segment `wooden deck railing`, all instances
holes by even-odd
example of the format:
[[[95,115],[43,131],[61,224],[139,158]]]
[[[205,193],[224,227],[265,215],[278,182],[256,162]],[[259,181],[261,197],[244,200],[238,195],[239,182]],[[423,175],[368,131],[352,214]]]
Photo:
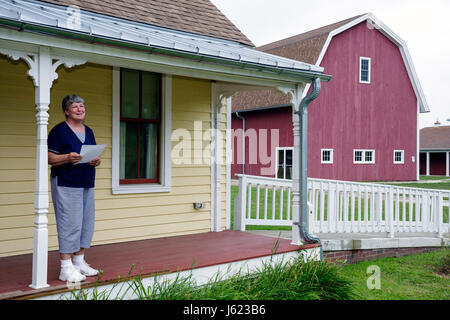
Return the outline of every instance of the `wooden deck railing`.
[[[309,221],[309,233],[343,233],[386,232],[393,238],[395,233],[416,232],[433,232],[440,237],[445,233],[449,232],[449,205],[450,191],[403,187],[388,185],[308,178]],[[245,230],[248,225],[292,226],[292,180],[277,179],[255,176],[239,175],[239,192],[235,198],[234,221],[234,229]]]

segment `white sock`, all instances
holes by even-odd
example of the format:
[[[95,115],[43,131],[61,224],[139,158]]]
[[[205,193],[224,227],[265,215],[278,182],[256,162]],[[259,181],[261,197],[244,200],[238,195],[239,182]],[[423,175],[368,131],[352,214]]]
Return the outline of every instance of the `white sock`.
[[[80,265],[84,260],[84,254],[79,254],[81,255],[73,255],[73,263],[76,265]]]
[[[71,259],[66,259],[68,260],[61,260],[61,267],[62,269],[71,267],[72,266],[72,262]]]

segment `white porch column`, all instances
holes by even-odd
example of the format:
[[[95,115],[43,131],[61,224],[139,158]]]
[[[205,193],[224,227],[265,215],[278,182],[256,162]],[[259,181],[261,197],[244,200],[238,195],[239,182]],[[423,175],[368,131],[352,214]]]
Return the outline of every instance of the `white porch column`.
[[[211,169],[211,231],[216,232],[222,231],[222,225],[221,221],[222,217],[221,194],[221,182],[223,158],[223,136],[221,129],[222,112],[226,106],[226,96],[220,93],[217,84],[213,81],[211,88],[211,96],[212,100],[211,111]]]
[[[301,86],[297,85],[295,89],[289,91],[291,95],[292,112],[293,130],[293,138],[294,144],[293,151],[292,184],[292,189],[293,197],[291,210],[292,214],[293,223],[292,228],[292,244],[297,245],[301,245],[302,243],[300,236],[300,205],[300,192],[299,188],[300,182],[300,160],[298,156],[300,153],[300,144],[301,134],[300,121],[298,116],[293,113],[298,110],[300,101],[301,101],[303,92]]]
[[[446,153],[446,176],[450,176],[450,167],[449,169],[450,165],[450,153],[448,150]]]
[[[49,207],[48,166],[47,128],[49,116],[50,92],[53,81],[59,77],[55,70],[62,64],[69,68],[73,66],[85,63],[87,61],[78,59],[56,57],[51,55],[49,47],[44,47],[40,46],[33,73],[35,88],[35,94],[37,130],[36,171],[34,208],[35,215],[34,224],[34,241],[33,258],[32,281],[31,287],[35,289],[48,287],[47,280],[48,248],[48,220],[47,216]]]
[[[34,209],[35,214],[34,223],[34,243],[33,258],[32,281],[31,287],[36,289],[40,288],[47,287],[48,235],[48,219],[47,217],[49,205],[48,184],[48,167],[47,128],[49,115],[48,113],[50,101],[50,89],[51,85],[50,76],[50,72],[52,65],[49,48],[44,47],[40,47],[36,62],[35,87],[35,94],[37,130],[36,165],[36,171]]]
[[[430,174],[430,152],[426,152],[426,175],[429,176]]]

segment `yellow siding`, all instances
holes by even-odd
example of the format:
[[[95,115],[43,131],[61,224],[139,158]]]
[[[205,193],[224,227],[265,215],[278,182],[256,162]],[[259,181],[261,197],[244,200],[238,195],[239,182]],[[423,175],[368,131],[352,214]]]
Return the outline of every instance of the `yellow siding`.
[[[64,120],[60,102],[66,94],[74,93],[81,95],[86,101],[86,124],[92,128],[99,144],[104,143],[108,145],[102,156],[102,165],[97,169],[96,190],[96,227],[93,240],[93,245],[203,232],[210,231],[210,175],[211,171],[209,164],[191,165],[172,165],[172,193],[111,195],[112,139],[112,68],[105,66],[88,64],[68,70],[62,67],[58,69],[59,77],[53,84],[51,95],[49,130],[56,124]],[[33,252],[33,227],[34,209],[36,124],[35,120],[34,87],[32,81],[26,76],[27,66],[22,62],[12,62],[0,56],[0,110],[2,114],[0,121],[0,257]],[[204,131],[211,127],[211,81],[177,77],[173,77],[172,114],[172,130],[184,128],[190,131],[193,138],[193,122],[201,119]],[[53,206],[50,201],[49,214],[49,250],[57,250],[58,246]],[[223,214],[222,225],[225,226],[225,201],[226,197],[225,182],[225,163],[223,161],[221,191]],[[225,161],[225,131],[226,115],[224,111],[221,127],[223,134],[223,158]],[[206,206],[204,210],[194,210],[192,203],[202,201]],[[206,146],[209,142],[204,141],[202,145]]]

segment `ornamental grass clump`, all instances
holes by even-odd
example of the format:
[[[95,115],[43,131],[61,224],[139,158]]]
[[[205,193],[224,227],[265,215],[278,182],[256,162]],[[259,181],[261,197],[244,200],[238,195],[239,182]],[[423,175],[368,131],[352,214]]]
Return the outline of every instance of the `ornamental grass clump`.
[[[190,275],[184,278],[178,277],[172,281],[164,281],[160,282],[156,279],[153,287],[146,289],[139,285],[139,280],[135,285],[135,293],[139,293],[140,299],[184,300],[210,299],[221,300],[329,300],[343,300],[356,298],[351,281],[343,278],[339,273],[339,269],[336,265],[326,262],[306,261],[301,256],[289,262],[264,263],[262,267],[254,272],[245,272],[241,270],[227,277],[218,274],[207,283],[198,287]]]

